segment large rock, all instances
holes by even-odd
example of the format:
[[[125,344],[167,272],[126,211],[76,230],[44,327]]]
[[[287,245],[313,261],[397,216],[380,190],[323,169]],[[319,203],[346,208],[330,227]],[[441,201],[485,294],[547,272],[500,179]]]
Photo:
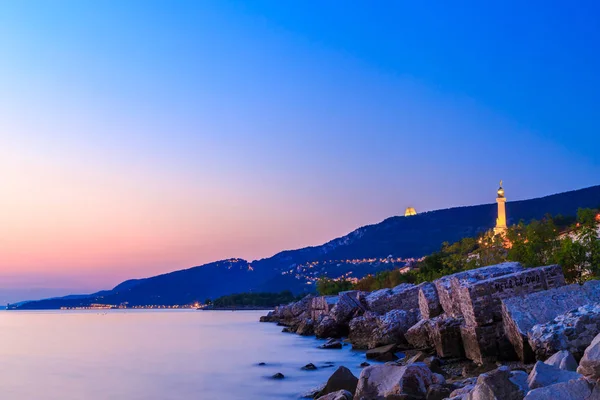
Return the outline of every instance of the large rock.
[[[454,390],[450,393],[449,398],[453,400],[461,400],[466,399],[468,395],[472,392],[475,387],[475,384],[468,384],[460,388],[458,388]]]
[[[458,357],[464,356],[464,351],[461,332],[461,328],[463,321],[460,317],[455,318],[442,315],[431,319],[430,339],[435,349],[438,356],[443,358]]]
[[[548,364],[538,361],[535,365],[529,376],[527,381],[530,389],[534,389],[551,385],[562,382],[567,382],[574,379],[576,380],[582,378],[582,375],[576,372],[563,370]]]
[[[384,362],[387,361],[393,361],[399,358],[395,354],[398,349],[395,344],[391,344],[371,349],[366,352],[366,358]]]
[[[316,400],[352,400],[353,398],[353,394],[348,391],[344,390],[340,390],[320,397]]]
[[[347,324],[350,320],[358,315],[360,315],[366,310],[364,302],[364,299],[368,292],[358,291],[346,291],[338,293],[338,302],[330,309],[329,315],[334,318],[335,321],[340,324]]]
[[[452,389],[446,385],[440,384],[433,384],[428,388],[426,396],[426,400],[441,400],[445,399],[449,397]]]
[[[331,393],[338,392],[344,390],[354,394],[356,390],[358,382],[358,378],[355,377],[349,369],[341,365],[330,377],[327,382],[324,389],[319,393],[319,396],[323,396],[327,395]]]
[[[416,285],[403,283],[391,289],[383,289],[372,292],[365,297],[366,305],[368,310],[380,314],[384,314],[392,310],[402,310],[406,311],[414,309],[419,309],[419,291],[422,285]]]
[[[527,388],[523,386],[522,378],[518,375],[512,374],[508,367],[501,367],[493,371],[487,373],[481,374],[478,378],[474,388],[466,397],[467,400],[522,400],[527,392]]]
[[[584,379],[573,380],[552,385],[532,390],[526,395],[525,400],[600,400],[600,395],[597,391],[594,392],[593,385]]]
[[[516,355],[512,346],[504,335],[503,327],[501,323],[496,323],[490,325],[481,327],[465,326],[460,326],[462,341],[466,357],[478,364],[484,364],[489,361],[504,360],[511,360],[516,359]]]
[[[407,330],[405,334],[405,338],[409,344],[411,346],[416,349],[428,349],[433,347],[433,343],[430,337],[433,324],[432,320],[428,319],[422,319]]]
[[[537,358],[543,360],[548,358],[555,353],[562,350],[568,350],[576,359],[580,359],[583,355],[586,348],[591,344],[593,340],[600,332],[600,303],[596,303],[583,306],[560,315],[548,323],[535,325],[528,333],[528,342]]]
[[[583,285],[574,284],[553,289],[505,299],[502,300],[502,318],[506,335],[513,345],[518,356],[524,362],[531,362],[534,358],[534,354],[528,342],[527,333],[534,325],[550,322],[559,315],[589,303],[600,302],[600,281],[590,281]]]
[[[309,336],[314,334],[314,323],[312,319],[308,318],[301,320],[301,322],[296,331],[296,333],[302,336]]]
[[[379,399],[383,400],[410,399],[425,399],[427,391],[432,382],[432,375],[430,370],[422,363],[416,363],[407,366],[387,365],[380,365],[367,367],[361,372],[354,399],[357,400],[372,400]]]
[[[556,265],[532,268],[510,274],[474,282],[463,280],[457,288],[460,301],[460,307],[467,326],[484,326],[502,321],[502,311],[501,300],[506,298],[523,295],[565,285],[564,277],[561,266]]]
[[[592,342],[586,349],[583,356],[580,361],[577,371],[583,375],[590,380],[599,381],[600,379],[600,334],[594,338]]]
[[[309,308],[309,316],[312,320],[317,321],[326,315],[328,315],[332,308],[338,303],[339,297],[337,296],[319,296],[312,298]]]
[[[423,319],[429,319],[435,317],[439,315],[443,312],[439,299],[436,287],[433,283],[425,283],[420,286],[418,297],[418,300],[420,312]]]
[[[461,272],[443,277],[438,279],[433,282],[436,287],[440,303],[445,313],[450,316],[457,317],[463,314],[461,312],[460,300],[458,296],[458,289],[462,284],[473,283],[483,280],[516,272],[523,269],[522,265],[518,263],[509,262]]]
[[[563,350],[556,353],[544,362],[550,366],[551,365],[565,371],[576,371],[578,367],[577,362],[571,353],[565,350]]]
[[[389,344],[395,344],[406,347],[408,343],[405,338],[405,333],[411,326],[415,324],[418,318],[418,312],[413,311],[393,310],[383,315],[378,315],[372,312],[366,312],[365,314],[350,321],[349,328],[349,338],[354,348],[361,349],[370,349]]]
[[[266,316],[261,316],[259,320],[261,322],[276,322],[278,321],[278,317],[276,317],[273,311],[269,311]]]
[[[348,330],[347,326],[338,324],[333,318],[329,316],[325,316],[318,322],[314,328],[314,332],[317,338],[338,338],[346,335]]]
[[[330,310],[328,314],[322,314],[318,323],[315,328],[315,335],[320,338],[335,337],[340,337],[348,335],[348,323],[354,318],[365,312],[364,297],[367,292],[357,291],[347,291],[345,292],[340,292],[337,300]]]

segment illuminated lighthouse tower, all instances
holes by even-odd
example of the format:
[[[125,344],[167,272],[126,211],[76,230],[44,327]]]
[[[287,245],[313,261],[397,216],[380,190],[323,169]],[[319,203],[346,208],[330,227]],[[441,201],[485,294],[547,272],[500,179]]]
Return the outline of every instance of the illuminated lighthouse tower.
[[[498,207],[498,215],[496,221],[496,225],[494,229],[494,235],[505,235],[507,230],[506,217],[505,205],[506,201],[504,190],[502,186],[503,182],[500,180],[500,186],[497,192],[498,196],[496,200]]]

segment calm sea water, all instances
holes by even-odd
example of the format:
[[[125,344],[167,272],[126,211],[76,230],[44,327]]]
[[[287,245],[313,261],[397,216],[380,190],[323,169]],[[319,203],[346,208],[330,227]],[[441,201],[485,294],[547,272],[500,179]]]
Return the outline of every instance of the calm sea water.
[[[298,399],[300,394],[326,381],[337,366],[345,365],[358,375],[365,354],[351,351],[348,345],[341,350],[323,350],[315,348],[321,341],[281,332],[281,328],[273,324],[256,322],[264,312],[246,311],[144,311],[112,310],[107,312],[87,311],[27,312],[0,311],[0,398],[14,400],[140,400],[199,399],[203,400],[272,399]],[[301,371],[301,367],[311,361],[320,368],[315,371]],[[287,377],[280,381],[268,379],[278,371]],[[321,368],[327,362],[335,362],[335,368]],[[258,366],[258,362],[266,362],[268,366]]]

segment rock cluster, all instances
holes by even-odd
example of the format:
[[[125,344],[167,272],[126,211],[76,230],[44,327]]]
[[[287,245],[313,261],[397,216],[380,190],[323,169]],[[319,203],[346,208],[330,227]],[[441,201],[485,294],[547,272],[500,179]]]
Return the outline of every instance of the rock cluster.
[[[329,339],[322,348],[342,348],[341,338],[347,336],[354,349],[368,349],[367,357],[387,364],[366,366],[358,378],[351,376],[350,370],[338,369],[319,396],[323,399],[414,399],[437,400],[539,399],[543,398],[600,400],[600,281],[592,281],[582,285],[566,285],[561,267],[555,265],[526,269],[518,263],[504,263],[459,273],[417,285],[405,284],[371,293],[359,291],[342,292],[337,296],[308,296],[295,303],[280,306],[260,320],[266,322],[277,322],[289,332]],[[345,386],[332,384],[341,380],[351,383]],[[399,351],[411,354],[403,359]]]
[[[587,304],[600,302],[600,281],[590,281],[583,285],[574,284],[544,291],[529,294],[525,296],[519,296],[508,298],[502,300],[502,317],[506,336],[512,344],[519,358],[526,363],[534,360],[534,354],[528,342],[528,333],[535,325],[550,322],[559,315]]]
[[[544,359],[561,350],[567,350],[573,354],[576,359],[580,359],[583,355],[586,348],[591,344],[594,337],[600,333],[600,302],[583,306],[560,315],[550,322],[535,325],[528,333],[528,341],[537,359]]]

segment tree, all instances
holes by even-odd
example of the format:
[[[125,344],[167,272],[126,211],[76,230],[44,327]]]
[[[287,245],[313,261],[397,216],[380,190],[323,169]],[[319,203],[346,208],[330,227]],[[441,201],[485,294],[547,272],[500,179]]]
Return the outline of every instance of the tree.
[[[321,277],[318,281],[316,286],[317,290],[320,295],[336,295],[340,292],[350,290],[353,288],[353,284],[351,281],[343,280],[333,280],[326,277]]]

